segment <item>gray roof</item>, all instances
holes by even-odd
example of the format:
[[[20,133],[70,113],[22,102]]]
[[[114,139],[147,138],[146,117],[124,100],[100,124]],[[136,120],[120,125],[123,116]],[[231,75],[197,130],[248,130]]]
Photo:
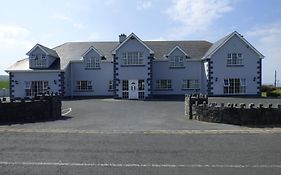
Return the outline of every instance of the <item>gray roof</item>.
[[[119,42],[69,42],[64,44],[57,47],[53,48],[58,54],[61,60],[61,68],[64,69],[70,61],[74,60],[78,60],[82,59],[82,55],[92,46],[94,47],[104,55],[107,61],[113,61],[112,51],[118,46]],[[144,41],[145,44],[154,51],[154,55],[155,59],[164,59],[164,56],[168,54],[171,50],[178,46],[186,52],[191,58],[196,59],[201,59],[211,46],[212,44],[206,41]]]
[[[70,61],[78,60],[82,60],[82,55],[92,46],[97,49],[100,53],[104,55],[107,61],[113,61],[112,51],[119,45],[119,42],[68,42],[63,44],[52,49],[50,49],[41,45],[40,46],[44,48],[47,52],[60,58],[60,65],[52,67],[52,70],[56,69],[60,67],[61,69],[65,69]],[[177,46],[178,46],[185,52],[193,59],[202,59],[205,54],[212,47],[212,43],[205,41],[144,41],[145,44],[154,51],[154,59],[159,60],[165,59],[165,55],[166,55]],[[17,62],[7,70],[30,70],[28,64],[28,59],[24,59]]]
[[[224,37],[212,44],[212,45],[209,49],[205,54],[203,57],[204,58],[206,58],[219,47],[227,40],[228,40],[228,38],[234,33],[230,33],[230,34]]]
[[[37,44],[41,46],[39,47],[41,47],[50,55],[54,57],[59,58],[59,57],[56,51],[47,47],[44,46],[40,44]]]

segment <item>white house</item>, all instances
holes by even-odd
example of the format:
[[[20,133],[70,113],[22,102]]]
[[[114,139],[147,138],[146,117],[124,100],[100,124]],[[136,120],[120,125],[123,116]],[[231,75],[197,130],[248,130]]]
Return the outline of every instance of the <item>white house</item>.
[[[127,99],[144,99],[159,96],[181,96],[195,91],[213,96],[235,96],[247,95],[256,96],[261,94],[261,70],[263,55],[257,50],[241,35],[235,31],[214,43],[206,41],[143,41],[133,33],[128,36],[121,34],[118,42],[68,42],[51,49],[37,43],[27,54],[29,57],[18,61],[5,71],[9,73],[10,79],[10,97],[15,98],[32,97],[36,95],[47,91],[52,92],[56,92],[66,97],[81,96],[104,96]]]

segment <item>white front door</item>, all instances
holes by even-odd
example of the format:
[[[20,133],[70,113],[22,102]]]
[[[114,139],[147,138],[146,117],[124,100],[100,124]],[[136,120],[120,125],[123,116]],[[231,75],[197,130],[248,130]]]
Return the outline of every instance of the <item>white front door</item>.
[[[129,80],[129,99],[138,99],[138,80]]]

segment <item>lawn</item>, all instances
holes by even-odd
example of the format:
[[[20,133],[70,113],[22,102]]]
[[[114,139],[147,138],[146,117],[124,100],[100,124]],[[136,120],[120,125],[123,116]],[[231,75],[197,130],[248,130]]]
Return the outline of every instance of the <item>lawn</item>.
[[[0,90],[3,88],[9,89],[9,81],[0,81]]]

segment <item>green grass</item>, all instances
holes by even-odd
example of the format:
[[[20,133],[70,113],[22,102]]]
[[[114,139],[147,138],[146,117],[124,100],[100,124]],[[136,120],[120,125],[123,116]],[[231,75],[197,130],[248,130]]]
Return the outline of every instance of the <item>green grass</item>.
[[[0,81],[0,90],[3,88],[9,89],[9,81]]]
[[[277,89],[273,91],[272,92],[276,94],[280,94],[278,95],[281,96],[281,88],[280,88],[278,89]]]

